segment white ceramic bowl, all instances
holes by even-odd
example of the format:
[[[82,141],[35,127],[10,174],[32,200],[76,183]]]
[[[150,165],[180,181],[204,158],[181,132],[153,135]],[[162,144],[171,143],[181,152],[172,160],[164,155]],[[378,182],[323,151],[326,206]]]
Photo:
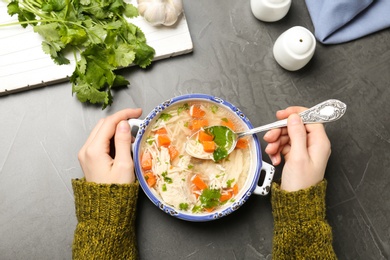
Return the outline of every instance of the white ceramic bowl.
[[[133,147],[133,153],[136,175],[141,187],[149,199],[159,208],[166,213],[171,215],[177,218],[189,221],[199,222],[215,220],[227,215],[237,210],[242,205],[243,205],[252,194],[265,195],[269,192],[274,173],[274,167],[269,164],[262,161],[260,144],[256,135],[253,136],[250,146],[253,160],[251,164],[247,179],[244,185],[236,196],[236,200],[232,203],[227,203],[220,208],[210,213],[194,213],[186,212],[168,205],[162,201],[159,195],[152,189],[148,185],[144,178],[140,163],[141,154],[140,153],[140,144],[146,140],[144,135],[149,125],[157,119],[159,114],[170,106],[180,103],[184,103],[194,101],[210,102],[218,106],[226,107],[232,114],[241,121],[245,128],[249,129],[254,128],[247,117],[235,106],[217,97],[204,94],[189,94],[172,98],[155,107],[147,116],[144,120],[134,119],[129,120],[130,125],[139,127]],[[264,180],[261,186],[257,185],[260,177],[261,170],[264,170],[265,174]]]

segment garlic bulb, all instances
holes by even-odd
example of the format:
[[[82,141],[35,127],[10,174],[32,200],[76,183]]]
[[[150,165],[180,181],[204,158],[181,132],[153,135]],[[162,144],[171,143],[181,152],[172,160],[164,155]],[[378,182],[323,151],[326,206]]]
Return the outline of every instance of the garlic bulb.
[[[163,25],[170,26],[174,24],[177,20],[179,16],[183,12],[182,0],[137,0],[138,4],[138,8],[140,15],[144,17],[144,19],[153,25]]]

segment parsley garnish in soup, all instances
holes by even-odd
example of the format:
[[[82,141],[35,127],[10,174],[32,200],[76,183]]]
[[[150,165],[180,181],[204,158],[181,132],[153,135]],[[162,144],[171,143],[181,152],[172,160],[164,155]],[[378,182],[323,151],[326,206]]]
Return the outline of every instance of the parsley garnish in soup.
[[[211,128],[209,128],[205,131],[210,135],[214,137],[213,141],[216,143],[217,147],[215,151],[213,153],[214,161],[218,161],[226,157],[228,153],[228,148],[231,147],[234,138],[232,132],[227,129],[228,128],[215,126]],[[225,118],[220,119],[224,122],[225,122],[229,121]]]
[[[160,119],[164,121],[170,120],[169,119],[173,116],[171,115],[166,113],[162,113],[159,118]]]

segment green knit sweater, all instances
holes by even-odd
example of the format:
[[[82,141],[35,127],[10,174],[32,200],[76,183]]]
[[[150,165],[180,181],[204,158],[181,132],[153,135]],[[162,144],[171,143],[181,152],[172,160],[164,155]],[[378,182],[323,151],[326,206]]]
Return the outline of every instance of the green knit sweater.
[[[325,219],[325,204],[326,182],[325,180],[316,185],[304,190],[300,190],[295,192],[287,192],[280,189],[280,185],[274,182],[272,185],[271,199],[274,221],[273,254],[273,259],[337,259],[332,246],[332,233],[331,228]]]
[[[75,179],[72,183],[75,196],[76,214],[78,222],[75,232],[73,244],[73,259],[137,259],[137,249],[135,231],[136,202],[139,187],[138,183],[125,185],[88,183],[83,179]],[[325,219],[325,198],[326,182],[324,181],[319,184],[306,190],[290,193],[280,190],[279,184],[273,183],[271,197],[274,219],[273,259],[336,259],[332,246],[332,236],[331,229]]]
[[[135,231],[136,205],[139,187],[138,183],[124,185],[108,184],[98,184],[86,182],[84,179],[71,180],[75,196],[76,214],[78,222],[75,232],[73,244],[73,259],[111,259],[116,260],[121,259],[137,259],[137,249]]]

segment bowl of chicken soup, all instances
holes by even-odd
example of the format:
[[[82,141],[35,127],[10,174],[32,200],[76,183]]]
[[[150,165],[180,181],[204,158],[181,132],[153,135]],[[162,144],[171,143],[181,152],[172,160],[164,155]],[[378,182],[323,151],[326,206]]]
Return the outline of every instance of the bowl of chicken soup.
[[[237,132],[254,128],[248,119],[241,110],[229,102],[217,97],[205,94],[188,94],[172,98],[158,105],[143,119],[130,119],[129,122],[132,127],[139,127],[133,145],[133,156],[136,175],[141,187],[149,199],[159,208],[166,213],[183,220],[198,222],[215,220],[230,214],[240,208],[252,194],[259,195],[267,195],[274,175],[274,167],[262,160],[260,143],[256,135],[248,136],[240,139],[236,147],[225,159],[197,159],[186,152],[186,144],[189,138],[195,134],[199,134],[209,126],[226,126]],[[209,153],[216,153],[221,151],[210,150],[209,144],[213,142],[213,138],[205,136],[198,140]],[[261,173],[263,182],[259,184]]]

